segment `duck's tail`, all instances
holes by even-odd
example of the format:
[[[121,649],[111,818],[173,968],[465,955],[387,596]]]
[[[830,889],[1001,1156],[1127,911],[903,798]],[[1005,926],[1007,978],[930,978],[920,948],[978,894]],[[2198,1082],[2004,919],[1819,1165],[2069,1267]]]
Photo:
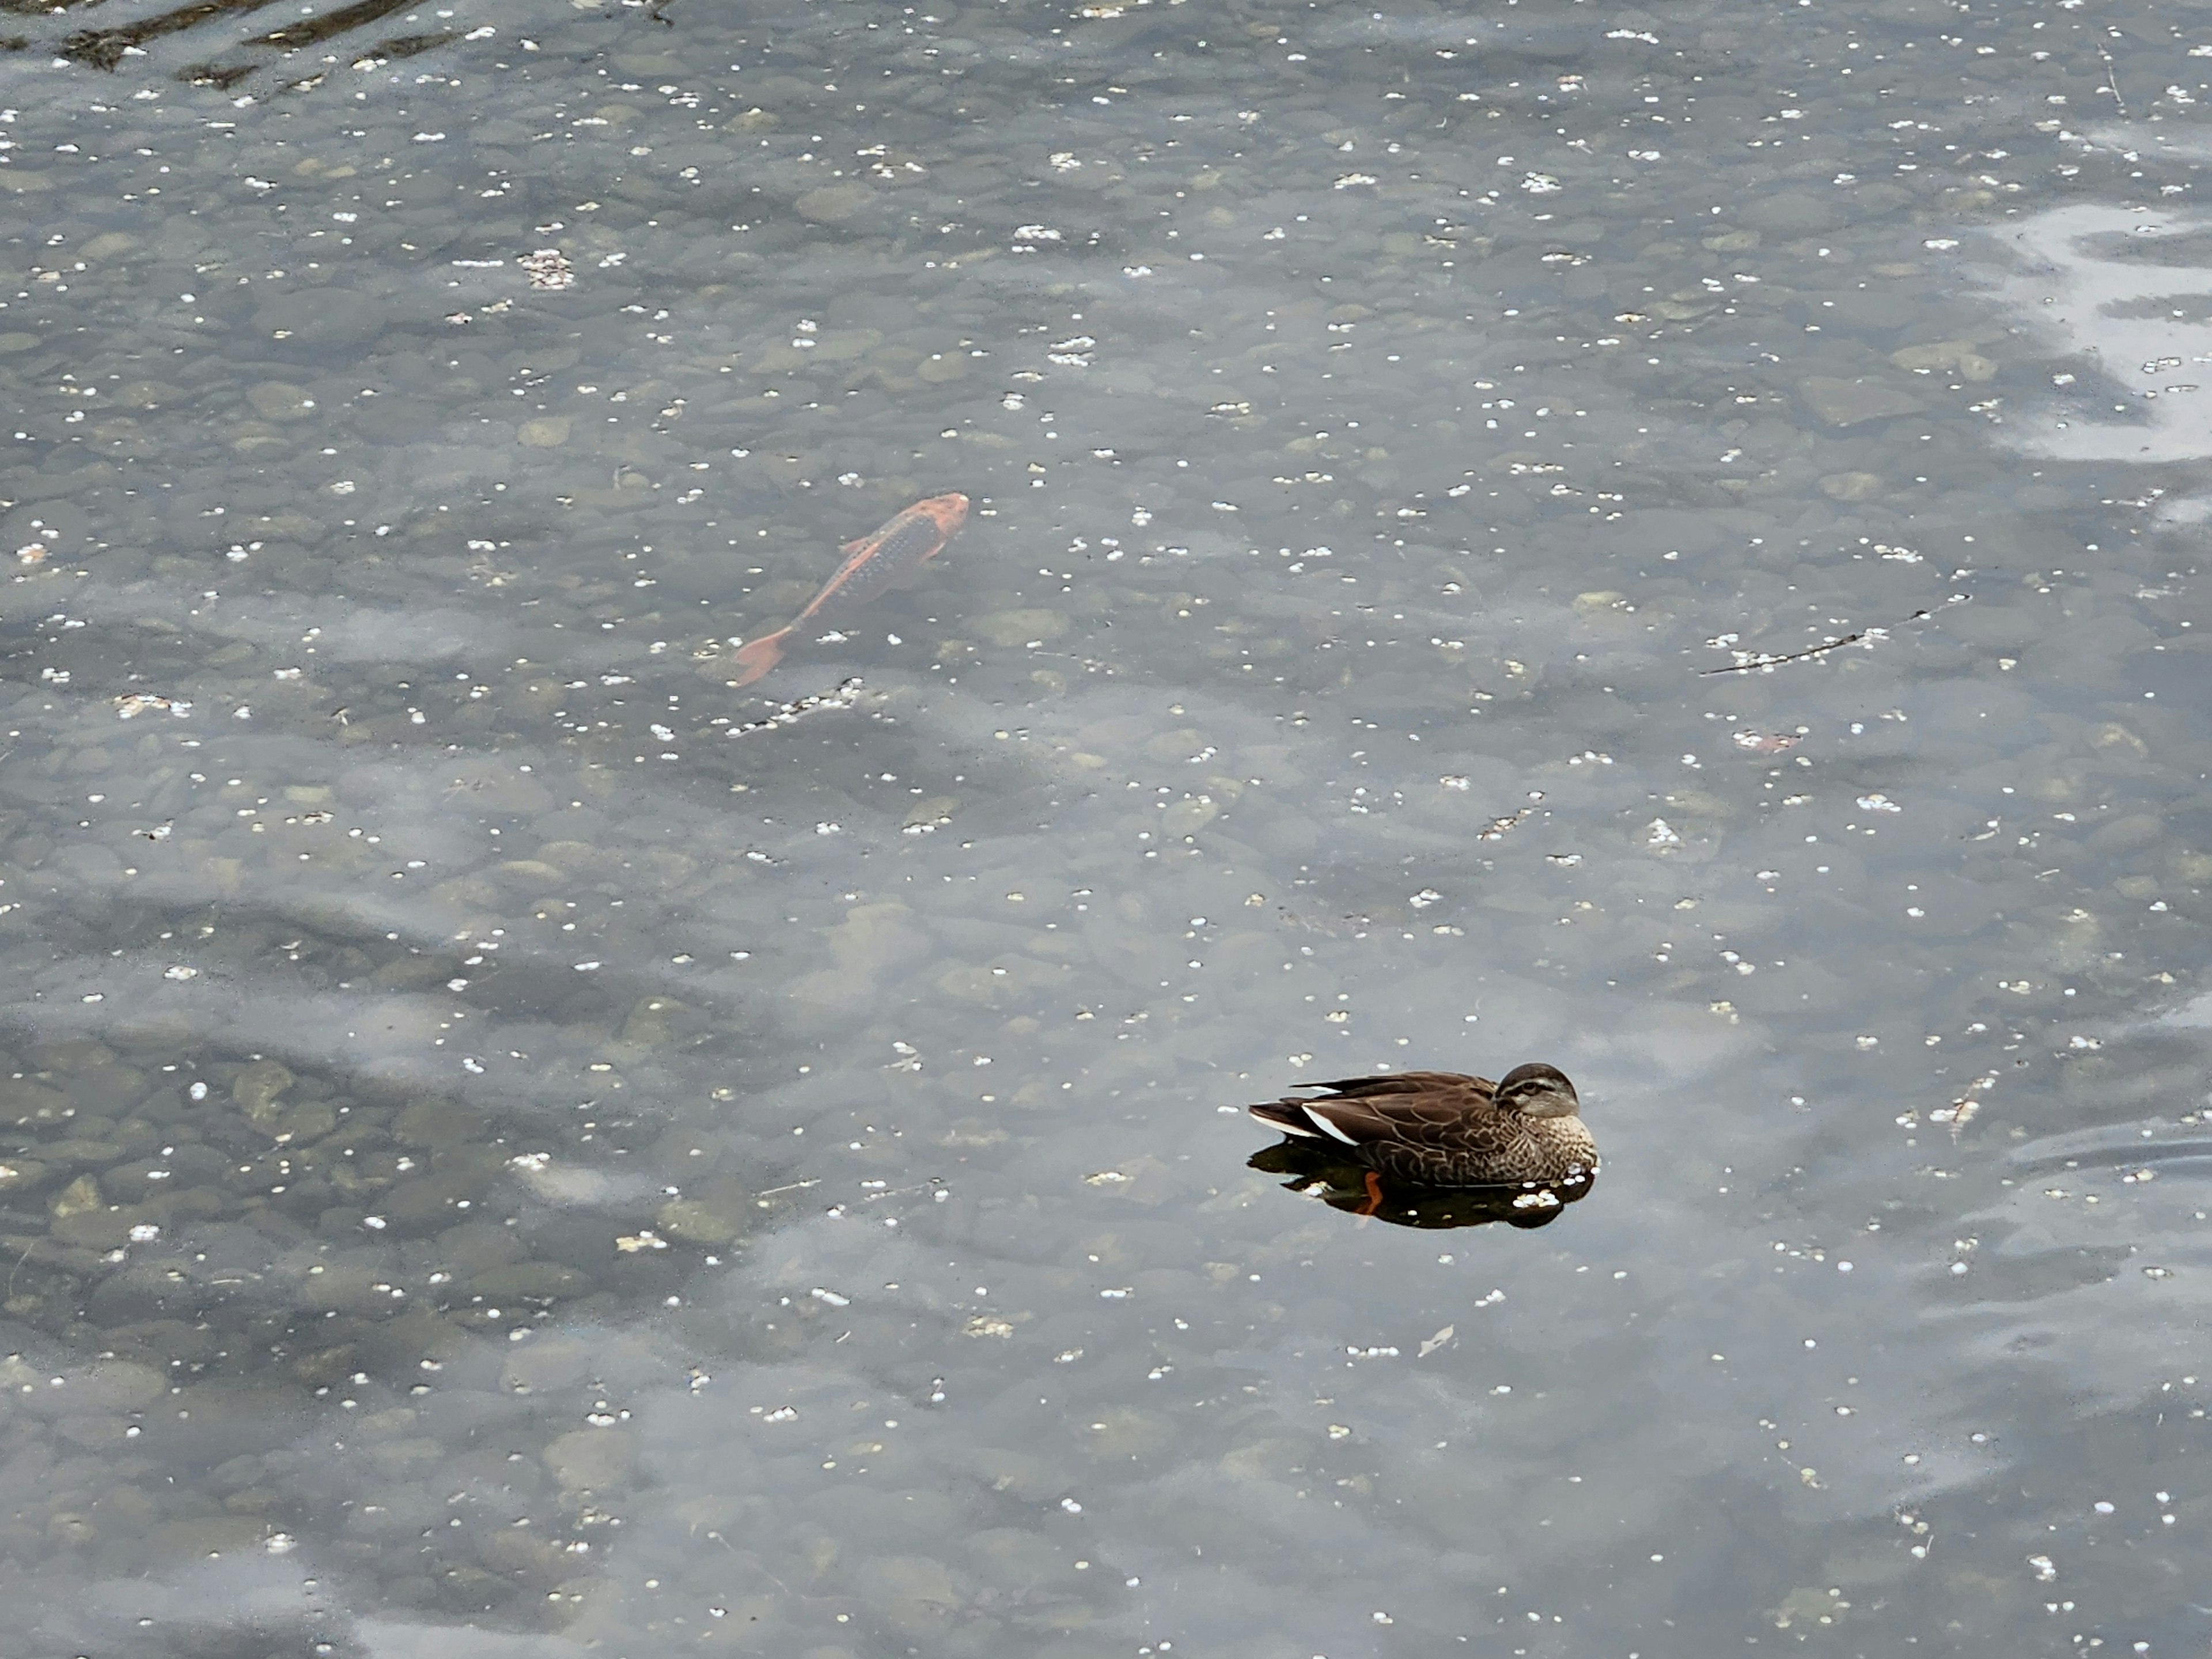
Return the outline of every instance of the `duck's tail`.
[[[782,656],[785,642],[795,629],[788,625],[744,645],[738,650],[732,659],[738,672],[727,684],[738,687],[747,685],[763,677],[775,666]]]
[[[1345,1145],[1357,1145],[1357,1140],[1322,1114],[1310,1110],[1306,1102],[1285,1098],[1279,1102],[1251,1104],[1246,1108],[1251,1116],[1294,1137],[1308,1139],[1331,1139]]]

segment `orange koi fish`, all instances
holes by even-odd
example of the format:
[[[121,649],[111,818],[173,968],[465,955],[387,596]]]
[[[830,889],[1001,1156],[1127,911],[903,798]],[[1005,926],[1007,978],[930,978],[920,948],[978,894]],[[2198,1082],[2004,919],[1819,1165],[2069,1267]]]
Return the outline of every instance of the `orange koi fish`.
[[[964,523],[969,504],[967,495],[955,492],[924,499],[902,510],[870,535],[843,545],[844,562],[815,597],[789,623],[742,647],[732,659],[738,672],[728,684],[742,687],[763,677],[780,661],[789,637],[828,605],[863,604],[915,570],[942,550]]]

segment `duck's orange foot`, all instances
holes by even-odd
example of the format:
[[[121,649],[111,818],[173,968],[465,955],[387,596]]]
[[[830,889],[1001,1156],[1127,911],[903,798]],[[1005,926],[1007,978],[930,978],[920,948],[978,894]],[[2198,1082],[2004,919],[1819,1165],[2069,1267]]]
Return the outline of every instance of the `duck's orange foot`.
[[[1371,1170],[1364,1173],[1365,1201],[1355,1212],[1363,1216],[1372,1216],[1378,1213],[1382,1202],[1383,1194],[1379,1176]]]

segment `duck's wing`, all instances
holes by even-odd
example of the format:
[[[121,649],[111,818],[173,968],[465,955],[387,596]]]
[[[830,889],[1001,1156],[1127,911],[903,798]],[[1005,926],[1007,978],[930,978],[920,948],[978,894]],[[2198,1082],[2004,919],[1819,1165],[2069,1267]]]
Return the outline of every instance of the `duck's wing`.
[[[1412,1073],[1337,1081],[1314,1085],[1334,1092],[1310,1100],[1291,1097],[1248,1108],[1254,1116],[1298,1137],[1331,1140],[1352,1147],[1382,1143],[1453,1149],[1468,1146],[1470,1135],[1484,1140],[1484,1129],[1506,1130],[1492,1105],[1492,1084],[1486,1079],[1453,1073]]]
[[[1481,1103],[1489,1104],[1497,1085],[1491,1080],[1479,1076],[1437,1072],[1407,1072],[1318,1083],[1304,1086],[1333,1091],[1335,1097],[1361,1098],[1390,1095],[1431,1096],[1440,1098],[1469,1097]]]

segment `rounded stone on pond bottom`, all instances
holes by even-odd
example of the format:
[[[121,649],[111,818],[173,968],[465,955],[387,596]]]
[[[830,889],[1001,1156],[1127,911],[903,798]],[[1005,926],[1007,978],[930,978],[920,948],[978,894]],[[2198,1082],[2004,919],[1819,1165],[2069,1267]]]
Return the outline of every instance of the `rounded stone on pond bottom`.
[[[1998,365],[1974,349],[1971,340],[1947,340],[1905,347],[1890,354],[1892,362],[1906,370],[1955,373],[1966,380],[1980,383],[1995,378]]]
[[[1747,203],[1738,216],[1750,224],[1784,235],[1801,235],[1832,228],[1843,223],[1849,216],[1838,204],[1808,191],[1785,191]]]
[[[138,1218],[137,1212],[101,1207],[56,1217],[50,1231],[55,1243],[89,1251],[107,1252],[119,1249],[128,1242],[131,1226]]]
[[[232,1097],[257,1126],[264,1127],[274,1121],[283,1111],[278,1098],[293,1086],[296,1078],[289,1069],[276,1060],[264,1060],[253,1062],[241,1070],[232,1084]]]
[[[501,1387],[507,1392],[532,1392],[574,1385],[588,1375],[599,1352],[592,1344],[576,1335],[549,1334],[511,1350],[507,1356],[501,1379]]]
[[[992,612],[974,619],[969,625],[995,646],[1017,649],[1034,641],[1048,641],[1060,638],[1070,629],[1070,619],[1064,611],[1045,609],[1019,609]]]
[[[922,1556],[901,1555],[886,1557],[867,1563],[861,1571],[865,1596],[896,1623],[930,1625],[957,1610],[961,1601],[949,1568],[939,1561]]]
[[[655,1220],[658,1230],[671,1237],[690,1243],[714,1246],[726,1244],[741,1237],[749,1223],[748,1200],[743,1193],[734,1189],[671,1200],[657,1212]]]
[[[338,1115],[335,1107],[326,1101],[313,1101],[298,1105],[282,1119],[280,1133],[289,1136],[291,1145],[304,1146],[332,1133],[337,1126]]]
[[[526,1261],[490,1269],[468,1280],[466,1288],[471,1295],[495,1300],[572,1298],[586,1294],[595,1286],[590,1277],[578,1269],[557,1263]]]
[[[564,1491],[602,1491],[628,1479],[635,1462],[635,1439],[626,1429],[593,1429],[578,1430],[558,1437],[546,1447],[541,1461]]]
[[[1840,428],[1923,411],[1925,405],[1910,393],[1874,380],[1813,376],[1800,382],[1799,391],[1809,410],[1825,423]]]
[[[1849,471],[1822,476],[1818,482],[1823,494],[1834,500],[1844,501],[1858,501],[1872,498],[1883,489],[1883,480],[1876,474],[1861,471]]]
[[[836,222],[850,217],[872,201],[875,192],[866,185],[850,184],[826,186],[800,194],[792,204],[801,216],[819,222]]]
[[[316,404],[302,387],[285,382],[270,381],[256,385],[247,391],[246,398],[255,411],[264,418],[272,421],[305,418],[313,413]]]
[[[0,1198],[21,1190],[35,1188],[44,1180],[47,1172],[46,1165],[19,1158],[0,1162]]]
[[[155,1547],[166,1553],[198,1558],[243,1553],[258,1548],[272,1529],[265,1521],[252,1516],[204,1515],[165,1522],[153,1528],[150,1537]]]
[[[98,1212],[104,1207],[104,1200],[94,1176],[88,1174],[77,1177],[54,1196],[48,1206],[51,1217],[58,1222],[82,1213]]]

